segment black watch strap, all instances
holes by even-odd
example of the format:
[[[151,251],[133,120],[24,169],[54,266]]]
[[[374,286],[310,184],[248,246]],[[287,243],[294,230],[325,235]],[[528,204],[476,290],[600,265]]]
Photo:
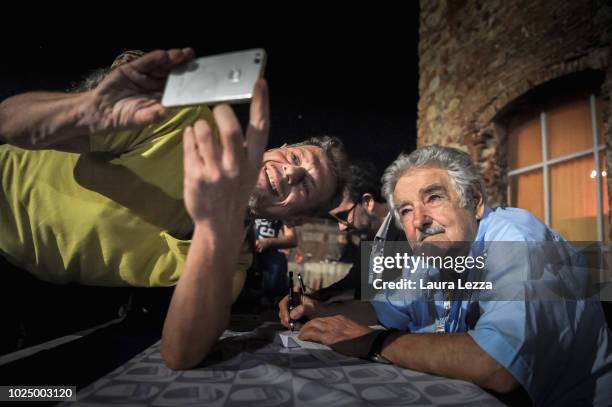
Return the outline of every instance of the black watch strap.
[[[380,330],[380,332],[377,332],[375,339],[373,341],[368,354],[368,359],[381,358],[382,348],[385,341],[389,336],[397,332],[401,332],[397,329],[392,328],[385,330]]]

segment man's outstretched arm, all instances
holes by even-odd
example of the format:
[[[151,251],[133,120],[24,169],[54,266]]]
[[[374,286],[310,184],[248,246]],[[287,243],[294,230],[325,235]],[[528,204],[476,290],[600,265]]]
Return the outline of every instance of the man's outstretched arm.
[[[427,333],[408,333],[398,332],[387,338],[382,349],[382,355],[396,365],[406,368],[451,378],[469,381],[483,387],[502,393],[508,392],[519,386],[512,374],[484,351],[468,333],[449,333],[445,334]],[[300,339],[309,340],[326,344],[343,353],[346,349],[359,351],[363,354],[367,354],[371,343],[368,339],[371,335],[371,329],[341,315],[314,319],[306,323],[300,331]]]
[[[77,93],[31,92],[9,97],[0,104],[0,141],[29,149],[59,149],[80,152],[88,152],[89,144],[87,136],[97,133],[107,133],[125,129],[137,129],[159,121],[166,115],[166,111],[160,103],[161,95],[169,72],[175,67],[194,57],[194,53],[191,48],[164,51],[160,50],[151,52],[131,62],[116,68],[92,91]]]
[[[516,380],[506,369],[480,348],[471,336],[466,333],[451,333],[442,335],[431,333],[429,334],[405,334],[388,339],[382,352],[383,356],[400,366],[437,375],[469,381],[483,387],[502,393],[509,392],[518,386]]]
[[[233,273],[235,269],[240,248],[242,223],[221,225],[202,222],[196,225],[188,255],[182,274],[175,289],[163,329],[161,352],[166,365],[173,369],[188,369],[194,367],[204,358],[226,328],[229,320],[231,305]],[[234,233],[222,230],[234,226]]]
[[[267,88],[264,81],[260,81],[256,86],[251,106],[249,126],[245,142],[238,121],[229,105],[218,105],[213,112],[220,134],[220,140],[215,140],[208,124],[203,120],[198,121],[193,128],[186,128],[184,135],[184,159],[185,173],[184,196],[186,207],[195,224],[194,233],[184,268],[173,295],[163,328],[161,352],[165,363],[172,369],[187,369],[196,366],[208,353],[226,327],[229,319],[232,291],[232,281],[244,235],[243,223],[249,197],[255,184],[268,136],[269,114]]]

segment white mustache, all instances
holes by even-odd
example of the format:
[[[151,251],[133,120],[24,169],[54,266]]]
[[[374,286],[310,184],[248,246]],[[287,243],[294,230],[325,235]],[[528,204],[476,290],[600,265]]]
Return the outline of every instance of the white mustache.
[[[420,231],[422,230],[417,230],[417,242],[422,242],[426,237],[445,232],[445,228],[441,226],[430,226],[425,229],[426,230]]]

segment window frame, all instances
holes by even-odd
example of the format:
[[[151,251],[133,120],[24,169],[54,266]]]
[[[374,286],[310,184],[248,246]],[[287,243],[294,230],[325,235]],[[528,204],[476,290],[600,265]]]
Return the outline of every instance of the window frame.
[[[602,171],[600,171],[601,166],[600,153],[606,150],[605,144],[599,144],[599,131],[597,119],[597,97],[592,93],[589,97],[592,135],[592,148],[586,149],[552,159],[548,159],[548,143],[549,137],[546,111],[540,111],[540,125],[542,156],[542,161],[537,163],[509,170],[507,174],[509,181],[511,177],[516,176],[536,170],[542,170],[544,209],[545,224],[550,227],[551,221],[550,207],[551,203],[549,173],[551,166],[560,163],[591,155],[593,156],[594,161],[596,185],[596,211],[597,237],[598,241],[604,241],[603,185]],[[508,202],[512,202],[512,195],[511,182],[508,183],[507,190]]]

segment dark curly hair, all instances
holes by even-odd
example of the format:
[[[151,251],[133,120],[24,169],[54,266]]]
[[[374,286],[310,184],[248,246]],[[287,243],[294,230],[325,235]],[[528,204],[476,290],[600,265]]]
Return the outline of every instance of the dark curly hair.
[[[382,194],[382,183],[377,169],[371,161],[363,160],[355,160],[350,166],[350,177],[345,187],[347,196],[352,202],[357,203],[361,201],[363,194],[367,193],[371,194],[376,202],[385,203],[386,201]]]

